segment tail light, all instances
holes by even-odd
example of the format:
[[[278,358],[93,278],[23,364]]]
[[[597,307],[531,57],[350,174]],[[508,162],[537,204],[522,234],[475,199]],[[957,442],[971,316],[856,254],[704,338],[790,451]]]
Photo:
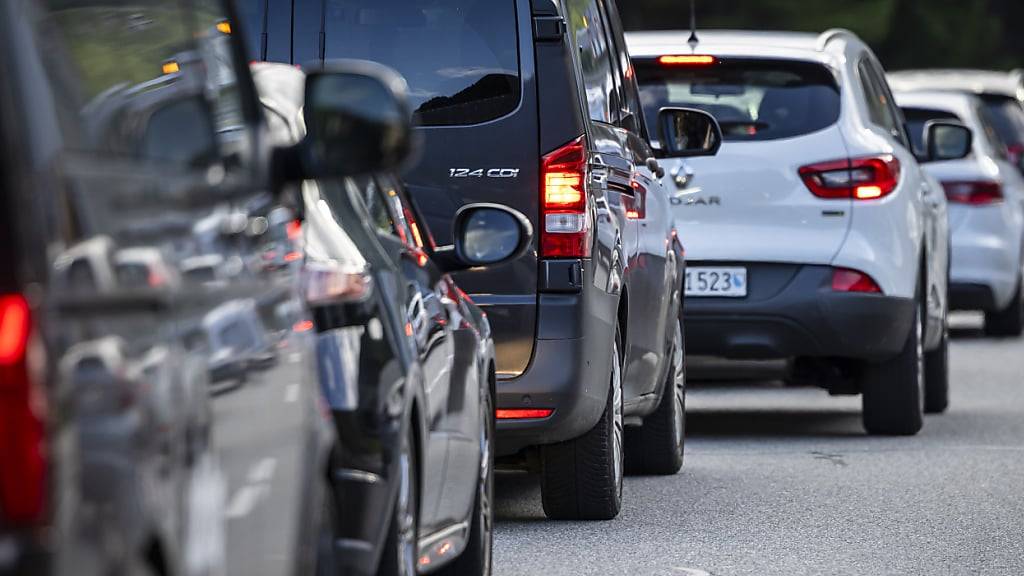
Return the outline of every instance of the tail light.
[[[1017,143],[1008,146],[1008,151],[1011,162],[1015,164],[1019,164],[1024,156],[1024,143]]]
[[[833,270],[832,285],[832,290],[836,292],[882,293],[882,291],[876,282],[868,275],[862,272],[856,270],[841,268],[837,268]]]
[[[44,512],[47,465],[45,438],[45,398],[34,379],[29,363],[29,345],[32,334],[31,311],[22,295],[1,295],[0,300],[0,447],[0,514],[9,522],[22,524],[35,522],[41,519]]]
[[[563,257],[574,258],[589,257],[591,248],[591,230],[588,211],[588,197],[586,189],[587,171],[587,152],[583,136],[544,156],[542,160],[541,189],[541,209],[543,225],[540,241],[540,254],[541,258]]]
[[[496,409],[495,416],[497,420],[517,419],[541,419],[549,417],[553,413],[553,409]]]
[[[687,54],[689,55],[663,55],[658,58],[658,63],[664,66],[709,66],[717,63],[717,59],[713,56],[709,55]]]
[[[800,167],[799,173],[808,189],[816,196],[829,199],[846,199],[867,200],[881,198],[891,193],[898,185],[900,173],[900,163],[893,155],[881,155],[879,156],[837,160]]]
[[[1004,198],[1000,183],[993,181],[944,181],[942,184],[947,198],[950,203],[972,205],[988,205],[1001,203]]]

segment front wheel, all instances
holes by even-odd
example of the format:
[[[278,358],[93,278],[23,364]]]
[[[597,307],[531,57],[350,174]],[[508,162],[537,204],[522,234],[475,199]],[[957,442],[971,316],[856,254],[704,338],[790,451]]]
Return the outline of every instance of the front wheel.
[[[948,407],[949,397],[948,350],[948,343],[949,339],[948,328],[944,320],[942,337],[939,345],[936,349],[925,353],[924,366],[925,373],[924,402],[924,412],[930,414],[944,413]]]
[[[616,517],[620,511],[623,479],[623,421],[621,375],[621,344],[618,326],[613,345],[606,408],[597,424],[581,437],[542,447],[541,493],[544,511],[549,518],[567,520],[608,520]]]
[[[924,380],[923,319],[920,302],[918,297],[914,321],[901,352],[894,358],[885,362],[871,363],[864,368],[862,386],[863,424],[868,433],[879,435],[914,435],[920,430],[923,424]]]

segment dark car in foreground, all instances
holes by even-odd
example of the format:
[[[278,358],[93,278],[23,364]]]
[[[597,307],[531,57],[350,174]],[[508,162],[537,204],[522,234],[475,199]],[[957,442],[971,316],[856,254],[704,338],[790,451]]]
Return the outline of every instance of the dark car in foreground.
[[[377,572],[405,574],[461,554],[481,574],[488,567],[490,450],[492,354],[485,321],[442,271],[494,264],[522,249],[530,234],[515,214],[501,208],[479,207],[465,211],[453,246],[427,249],[386,235],[383,225],[400,221],[385,187],[371,219],[355,182],[397,167],[410,148],[408,114],[394,73],[353,65],[316,73],[308,82],[333,88],[305,98],[309,135],[297,143],[275,146],[250,74],[230,5],[217,1],[55,2],[0,3],[0,249],[0,573],[100,575],[320,574]],[[262,266],[265,248],[305,230],[304,250],[286,266]],[[245,378],[231,393],[211,396],[211,379]],[[304,203],[288,184],[304,181]]]
[[[244,22],[254,33],[248,45],[252,59],[298,64],[352,58],[380,61],[406,77],[423,150],[420,160],[402,176],[406,187],[440,242],[449,243],[452,225],[466,205],[482,202],[506,203],[526,216],[537,231],[536,243],[508,267],[462,272],[455,279],[489,315],[496,345],[497,449],[503,464],[541,472],[544,510],[552,518],[607,519],[619,514],[623,472],[675,473],[682,465],[684,404],[683,333],[680,327],[684,259],[655,157],[713,154],[720,136],[711,116],[692,110],[665,111],[665,127],[690,132],[688,144],[652,150],[637,91],[615,5],[605,1],[558,2],[550,0],[447,0],[415,1],[333,0],[317,4],[292,0],[247,0],[241,3]]]

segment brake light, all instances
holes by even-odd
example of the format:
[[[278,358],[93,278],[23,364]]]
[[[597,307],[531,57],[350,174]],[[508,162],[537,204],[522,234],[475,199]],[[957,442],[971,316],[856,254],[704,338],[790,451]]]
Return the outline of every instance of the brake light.
[[[832,284],[832,290],[838,292],[880,293],[883,291],[872,278],[866,274],[856,270],[841,268],[837,268],[833,270]]]
[[[536,419],[547,418],[553,413],[553,409],[497,409],[495,413],[495,417],[500,420],[509,419]]]
[[[20,524],[36,522],[42,518],[45,506],[45,493],[47,464],[45,440],[45,398],[31,378],[28,349],[32,334],[31,311],[22,295],[2,295],[0,299],[0,507],[1,515],[10,522]]]
[[[1001,203],[1004,198],[1000,183],[993,181],[943,181],[942,185],[949,203],[972,205],[977,206]]]
[[[540,257],[589,257],[591,248],[591,228],[589,220],[586,186],[587,170],[587,152],[583,136],[544,156],[542,160],[541,189],[541,209],[543,225],[540,241]]]
[[[891,193],[898,185],[900,173],[900,163],[893,155],[881,155],[879,156],[837,160],[800,167],[799,173],[808,189],[816,196],[828,199],[845,199],[868,200],[881,198]]]
[[[692,54],[690,55],[663,55],[658,58],[659,64],[667,66],[706,66],[715,64],[717,60],[714,56],[708,55],[698,55]]]

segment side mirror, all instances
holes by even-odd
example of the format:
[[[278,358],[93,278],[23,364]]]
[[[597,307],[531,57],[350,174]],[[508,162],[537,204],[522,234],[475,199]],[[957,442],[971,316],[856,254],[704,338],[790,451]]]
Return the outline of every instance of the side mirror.
[[[660,156],[667,158],[678,158],[715,155],[720,148],[723,138],[720,126],[712,115],[700,110],[689,108],[662,108],[658,115],[658,132],[661,145]]]
[[[475,267],[490,266],[504,263],[517,259],[525,253],[531,244],[533,232],[530,222],[524,215],[506,206],[496,204],[480,203],[463,206],[455,215],[453,223],[453,233],[454,245],[436,249],[434,255],[436,263],[447,272],[462,270]]]
[[[390,68],[371,62],[352,60],[339,60],[326,63],[323,70],[307,71],[303,112],[306,135],[296,146],[277,150],[275,181],[281,183],[308,179],[333,178],[396,169],[408,159],[414,149],[410,107],[407,101],[407,87],[403,78]]]
[[[924,125],[924,145],[926,152],[926,161],[933,161],[956,160],[961,159],[969,155],[972,149],[973,135],[970,129],[958,122],[931,120]]]

